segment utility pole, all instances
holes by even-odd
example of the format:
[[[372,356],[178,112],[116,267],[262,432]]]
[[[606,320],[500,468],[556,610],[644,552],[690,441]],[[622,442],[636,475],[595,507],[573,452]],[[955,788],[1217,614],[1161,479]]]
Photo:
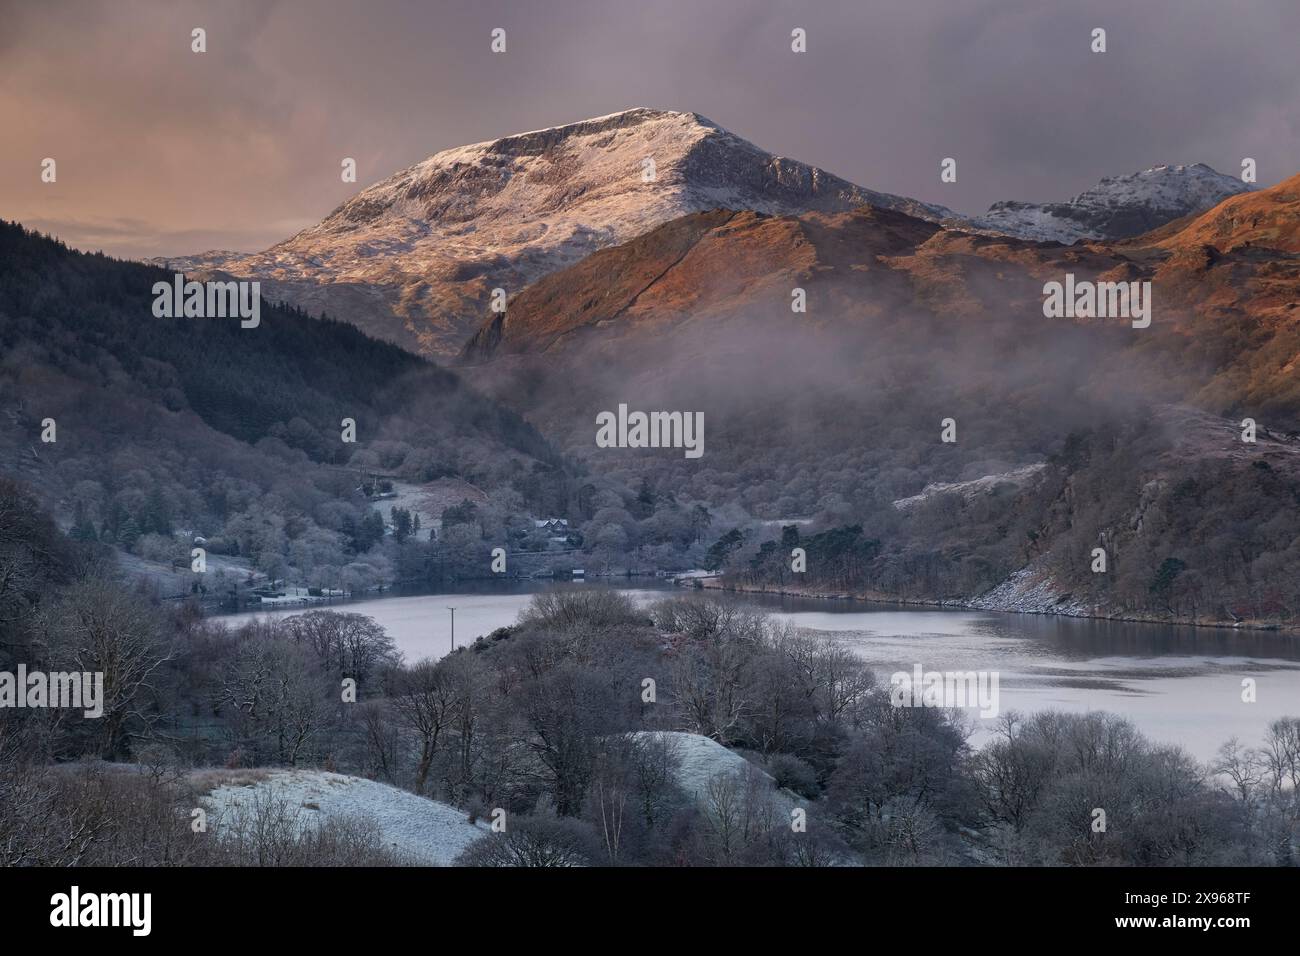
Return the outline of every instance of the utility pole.
[[[454,632],[454,618],[456,607],[450,607],[446,608],[451,612],[451,650],[453,653],[456,648]]]

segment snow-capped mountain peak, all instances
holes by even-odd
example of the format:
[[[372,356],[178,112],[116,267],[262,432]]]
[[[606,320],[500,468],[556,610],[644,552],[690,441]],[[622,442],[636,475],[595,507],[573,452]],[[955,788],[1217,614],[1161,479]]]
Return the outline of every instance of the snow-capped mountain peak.
[[[932,219],[953,215],[943,207],[867,190],[803,163],[771,155],[696,113],[637,108],[562,126],[552,127],[442,151],[359,193],[320,223],[275,248],[292,248],[302,238],[310,241],[376,227],[417,234],[427,230],[466,239],[467,251],[509,251],[522,242],[558,247],[576,241],[582,252],[594,241],[621,241],[676,216],[717,207],[781,214],[817,209],[836,210],[869,203]],[[476,228],[469,234],[458,226],[471,220]],[[540,221],[546,222],[545,240],[536,235]]]
[[[638,108],[445,150],[358,192],[317,224],[256,255],[216,253],[155,262],[193,273],[216,269],[234,277],[259,279],[267,297],[347,320],[371,334],[430,355],[455,356],[487,315],[496,288],[511,297],[543,276],[568,267],[600,249],[621,244],[685,215],[719,209],[778,215],[844,211],[867,204],[961,229],[1041,240],[1115,239],[1135,235],[1209,206],[1248,187],[1203,165],[1159,166],[1128,176],[1113,177],[1061,204],[998,203],[986,215],[968,220],[941,206],[866,189],[805,163],[771,154],[696,113]]]
[[[971,218],[964,225],[983,231],[1042,241],[1069,243],[1081,240],[1112,240],[1133,237],[1192,213],[1203,211],[1231,196],[1251,190],[1251,186],[1200,163],[1185,165],[1159,165],[1131,174],[1105,177],[1096,185],[1064,202],[1039,204],[1013,201],[995,203],[984,215]]]
[[[257,255],[221,258],[222,271],[261,279],[269,295],[350,320],[372,333],[431,354],[454,354],[485,314],[491,289],[502,288],[511,296],[536,278],[575,263],[597,249],[627,241],[663,223],[694,212],[723,208],[780,215],[814,211],[841,211],[868,203],[934,221],[956,215],[946,208],[859,187],[815,167],[766,152],[696,113],[637,108],[582,121],[444,150],[359,192],[319,223]],[[168,260],[172,267],[194,269],[215,264],[198,257]]]

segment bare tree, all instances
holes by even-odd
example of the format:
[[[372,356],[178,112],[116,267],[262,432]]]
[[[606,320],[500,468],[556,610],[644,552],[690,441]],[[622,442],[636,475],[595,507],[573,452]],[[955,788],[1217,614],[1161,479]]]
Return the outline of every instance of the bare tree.
[[[365,615],[318,610],[299,615],[294,615],[279,623],[283,633],[292,641],[310,649],[317,655],[326,670],[356,679],[360,685],[365,683],[380,666],[396,664],[400,658],[393,640],[377,622]]]
[[[726,865],[754,858],[760,847],[773,839],[784,823],[777,808],[770,780],[755,767],[750,766],[740,773],[726,772],[715,775],[706,783],[702,798],[702,814],[707,838],[705,852],[707,860],[716,865]]]
[[[391,702],[393,710],[401,726],[414,734],[418,742],[420,755],[418,759],[415,781],[415,792],[424,793],[433,759],[456,712],[458,699],[457,684],[447,667],[441,667],[432,660],[424,659],[398,676]]]
[[[357,715],[364,737],[365,773],[392,782],[397,782],[400,763],[401,737],[393,717],[394,709],[390,700],[383,698],[360,702],[356,705]]]
[[[152,678],[171,653],[163,641],[161,621],[144,601],[124,589],[121,582],[94,575],[71,584],[40,615],[39,632],[53,669],[103,674],[103,715],[98,721],[98,753],[106,758],[120,754],[126,733],[132,724],[144,728],[154,719],[142,697],[153,688]]]
[[[1281,718],[1270,724],[1262,753],[1269,788],[1275,798],[1282,799],[1300,800],[1300,718]]]
[[[1232,737],[1220,747],[1210,769],[1214,775],[1227,778],[1229,784],[1224,788],[1247,808],[1253,807],[1259,795],[1259,789],[1265,778],[1267,765],[1262,753],[1254,749],[1243,747],[1238,738]]]
[[[749,677],[753,660],[752,649],[724,638],[682,648],[671,662],[671,691],[676,702],[681,709],[688,729],[724,743],[730,743],[741,723],[752,711]]]
[[[488,836],[473,843],[456,861],[458,866],[495,867],[565,868],[591,865],[597,859],[593,836],[587,824],[571,818],[556,818],[540,816],[515,815],[504,833]]]
[[[331,687],[327,678],[317,670],[315,659],[298,647],[280,638],[252,638],[246,633],[242,637],[233,660],[226,667],[217,702],[232,707],[240,717],[245,734],[273,760],[294,765],[301,759],[328,717],[327,696]]]

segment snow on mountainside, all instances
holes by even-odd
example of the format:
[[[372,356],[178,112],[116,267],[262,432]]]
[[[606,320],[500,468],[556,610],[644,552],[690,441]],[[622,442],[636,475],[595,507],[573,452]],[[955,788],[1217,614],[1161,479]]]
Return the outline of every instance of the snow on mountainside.
[[[1130,237],[1210,206],[1248,187],[1203,165],[1165,166],[1110,179],[1062,204],[998,203],[982,216],[967,219],[942,206],[865,189],[804,163],[772,155],[695,113],[638,108],[593,119],[446,150],[359,192],[319,223],[259,254],[213,252],[152,262],[205,278],[213,274],[261,280],[263,295],[350,322],[370,334],[431,356],[455,356],[487,316],[494,288],[511,298],[538,279],[573,265],[598,250],[626,242],[689,214],[719,209],[782,215],[843,212],[867,204],[961,230],[1063,242]]]
[[[1022,486],[1031,482],[1046,468],[1045,463],[1039,462],[1002,473],[983,476],[976,479],[959,482],[937,482],[926,485],[919,494],[892,501],[893,506],[899,511],[907,512],[941,494],[958,493],[964,500],[969,501],[987,494],[1002,485]]]
[[[1210,167],[1200,163],[1188,165],[1162,165],[1128,175],[1103,178],[1097,185],[1063,203],[1037,204],[1013,201],[995,203],[986,214],[963,221],[944,224],[1039,241],[1054,241],[1068,244],[1081,240],[1115,240],[1140,235],[1176,219],[1211,208],[1223,200],[1253,188],[1238,179],[1218,173]]]
[[[685,214],[722,207],[774,214],[844,210],[868,203],[933,221],[956,215],[943,207],[864,189],[814,167],[768,153],[696,114],[638,108],[594,119],[443,151],[360,192],[315,226],[259,254],[243,256],[221,253],[154,261],[185,272],[216,268],[233,276],[262,279],[264,294],[354,323],[370,333],[429,354],[454,355],[487,312],[492,289],[503,288],[510,297],[541,276],[577,262],[599,248],[624,242]],[[653,180],[643,180],[652,159]]]

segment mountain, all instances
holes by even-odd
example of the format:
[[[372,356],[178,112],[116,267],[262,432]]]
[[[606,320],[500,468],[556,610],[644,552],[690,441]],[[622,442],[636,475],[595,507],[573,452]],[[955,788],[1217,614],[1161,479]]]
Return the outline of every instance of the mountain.
[[[1300,254],[1300,176],[1294,176],[1273,187],[1237,196],[1216,206],[1181,227],[1156,232],[1149,238],[1161,247],[1176,251],[1211,245],[1224,254],[1248,247]]]
[[[1039,204],[1015,201],[996,202],[984,215],[954,222],[953,226],[1041,241],[1051,241],[1069,244],[1082,240],[1115,240],[1141,235],[1179,218],[1209,209],[1225,199],[1252,189],[1241,180],[1221,174],[1200,163],[1189,165],[1161,165],[1132,174],[1103,178],[1097,185],[1064,202]]]
[[[1300,578],[1300,444],[1300,322],[1297,179],[1256,192],[1203,166],[1162,167],[1108,180],[1064,204],[1000,204],[981,220],[854,186],[815,169],[773,157],[694,114],[637,110],[445,152],[360,193],[320,224],[257,257],[217,256],[188,266],[264,278],[270,297],[310,303],[406,346],[444,357],[459,350],[460,374],[556,444],[585,484],[559,493],[588,551],[604,562],[678,567],[704,560],[760,587],[786,581],[779,555],[802,533],[819,565],[800,585],[881,597],[1177,620],[1278,622],[1300,616],[1300,598],[1277,583]],[[1044,314],[1044,287],[1065,279],[1150,285],[1151,325],[1135,328],[1129,316],[1057,318]],[[704,415],[700,459],[672,447],[610,448],[597,440],[596,421],[619,408]],[[1112,562],[1104,577],[1092,572],[1088,556],[1101,546]],[[542,486],[535,468],[518,468],[521,491]],[[507,291],[505,312],[488,310],[492,289]],[[1258,442],[1241,440],[1247,417],[1258,423]]]
[[[1065,245],[963,231],[880,208],[780,216],[718,210],[691,214],[538,280],[482,325],[462,356],[472,381],[522,413],[570,453],[609,473],[628,475],[689,498],[728,503],[773,526],[807,515],[829,535],[837,520],[857,534],[818,542],[824,550],[853,541],[855,573],[844,579],[812,575],[804,583],[880,597],[971,602],[989,594],[1018,608],[1161,618],[1276,620],[1300,613],[1300,602],[1282,584],[1300,574],[1294,506],[1300,494],[1300,255],[1300,176],[1133,239]],[[622,405],[635,409],[703,411],[706,437],[704,457],[694,462],[671,450],[608,449],[594,444],[596,414]],[[1044,284],[1071,274],[1082,280],[1151,283],[1152,325],[1137,330],[1127,317],[1064,319],[1044,316]],[[760,537],[726,567],[762,586],[784,579],[779,565],[753,554]],[[1112,556],[1107,578],[1093,574],[1085,557],[1098,545]],[[1257,420],[1258,442],[1242,442],[1243,418]],[[940,421],[956,422],[957,441],[940,441]],[[806,312],[791,309],[795,289],[804,290]]]
[[[1300,395],[1285,372],[1300,353],[1296,337],[1300,306],[1300,202],[1300,176],[1276,186],[1231,197],[1210,210],[1134,239],[1066,246],[958,230],[896,212],[866,206],[849,212],[778,216],[717,210],[689,215],[539,280],[512,299],[507,312],[485,319],[462,353],[464,364],[498,364],[513,357],[544,356],[551,367],[597,355],[599,363],[623,363],[665,374],[664,355],[706,332],[720,343],[739,347],[750,330],[764,325],[807,341],[885,322],[910,342],[920,319],[941,325],[949,337],[977,327],[984,334],[1003,328],[1028,340],[1038,335],[1064,336],[1063,326],[1105,326],[1089,336],[1108,342],[1125,321],[1044,319],[1042,284],[1072,272],[1082,278],[1153,282],[1156,306],[1151,335],[1116,338],[1121,353],[1161,364],[1161,376],[1147,384],[1170,398],[1193,398],[1217,413],[1234,414],[1247,404],[1300,425]],[[791,313],[793,288],[807,292],[807,314]]]
[[[541,276],[577,262],[597,249],[624,242],[685,214],[718,208],[751,210],[771,214],[843,210],[868,204],[934,220],[956,215],[946,208],[865,189],[803,163],[772,155],[696,114],[639,108],[593,119],[444,151],[365,189],[318,224],[259,254],[216,253],[155,261],[167,267],[188,271],[214,267],[236,276],[261,278],[268,297],[347,320],[371,334],[428,355],[454,355],[487,312],[492,288],[503,288],[510,297]],[[643,181],[647,160],[654,160],[653,181]]]
[[[865,204],[960,230],[1063,243],[1130,237],[1207,208],[1249,187],[1204,165],[1162,166],[1109,179],[1064,203],[1001,202],[980,217],[963,217],[944,207],[860,187],[817,168],[771,154],[694,113],[637,108],[602,117],[443,151],[358,193],[316,225],[257,255],[218,251],[152,262],[189,273],[212,271],[261,280],[268,297],[348,321],[371,335],[433,357],[454,357],[490,311],[492,291],[501,288],[509,299],[542,277],[688,214],[721,209],[779,216],[811,212],[843,212]],[[643,181],[652,159],[653,180]]]

